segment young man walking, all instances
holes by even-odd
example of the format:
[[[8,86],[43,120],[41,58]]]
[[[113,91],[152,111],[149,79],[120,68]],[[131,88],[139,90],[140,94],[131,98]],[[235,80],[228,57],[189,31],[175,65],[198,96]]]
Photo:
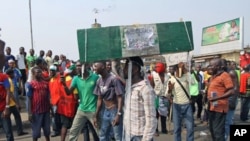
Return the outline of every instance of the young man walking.
[[[113,128],[114,136],[116,141],[121,141],[122,139],[122,107],[123,101],[122,96],[124,93],[124,88],[120,80],[116,77],[108,72],[106,68],[106,61],[102,61],[94,64],[94,69],[97,74],[101,75],[102,76],[98,79],[97,84],[94,91],[95,94],[98,95],[97,108],[95,115],[94,122],[95,120],[95,126],[97,126],[97,123],[98,119],[101,109],[103,109],[103,113],[101,117],[101,121],[100,136],[99,134],[100,141],[108,141],[110,137],[110,132],[111,128]],[[102,106],[106,107],[102,108]]]

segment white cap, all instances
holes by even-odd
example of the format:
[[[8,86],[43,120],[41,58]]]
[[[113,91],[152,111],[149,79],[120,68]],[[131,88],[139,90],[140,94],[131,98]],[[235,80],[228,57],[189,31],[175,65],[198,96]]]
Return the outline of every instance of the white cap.
[[[57,70],[57,67],[55,65],[51,65],[49,69],[55,71]]]
[[[11,63],[16,62],[12,59],[8,60],[8,63]]]

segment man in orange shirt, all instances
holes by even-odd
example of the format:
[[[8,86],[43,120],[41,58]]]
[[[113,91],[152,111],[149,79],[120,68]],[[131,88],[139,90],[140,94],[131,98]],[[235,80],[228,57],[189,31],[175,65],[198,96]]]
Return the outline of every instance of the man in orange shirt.
[[[233,87],[233,82],[229,74],[222,69],[222,63],[221,59],[217,58],[212,60],[211,60],[209,64],[209,67],[211,67],[211,75],[212,75],[208,89],[207,97],[209,101],[209,126],[212,138],[212,140],[217,141],[224,141],[225,139],[225,126],[226,114],[228,111],[228,99],[233,93],[234,92]]]
[[[49,82],[50,97],[50,101],[52,108],[53,115],[52,120],[52,127],[54,131],[51,136],[52,137],[58,136],[60,135],[61,127],[60,115],[57,113],[57,109],[59,98],[60,100],[60,75],[57,70],[57,67],[53,65],[51,66],[50,67],[50,78],[51,78]]]
[[[65,141],[65,140],[67,133],[67,128],[68,130],[71,126],[76,112],[77,100],[77,96],[78,92],[76,88],[73,92],[74,93],[67,94],[65,91],[64,85],[60,82],[60,98],[57,104],[58,108],[57,109],[57,113],[60,114],[61,126],[62,124],[61,133],[61,141]],[[77,66],[73,65],[64,71],[64,75],[61,74],[59,78],[64,79],[67,87],[70,87],[73,77],[76,73],[76,67]]]

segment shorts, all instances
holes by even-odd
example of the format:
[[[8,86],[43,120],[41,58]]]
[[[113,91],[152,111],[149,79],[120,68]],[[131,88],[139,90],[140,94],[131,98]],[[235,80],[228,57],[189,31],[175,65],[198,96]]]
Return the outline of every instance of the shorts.
[[[62,127],[64,127],[68,129],[71,127],[73,122],[73,118],[70,118],[63,115],[60,115],[60,116]]]
[[[45,112],[47,113],[33,114],[32,119],[32,137],[36,139],[41,137],[41,129],[43,129],[44,136],[48,137],[49,135],[50,137],[50,114],[49,112]]]

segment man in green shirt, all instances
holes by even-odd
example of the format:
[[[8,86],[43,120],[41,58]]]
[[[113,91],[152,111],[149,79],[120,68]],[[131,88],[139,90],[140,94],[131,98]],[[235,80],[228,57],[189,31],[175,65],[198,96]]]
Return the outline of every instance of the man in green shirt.
[[[28,65],[28,69],[30,69],[32,67],[32,63],[36,61],[37,58],[38,57],[33,54],[35,53],[33,49],[29,49],[31,50],[29,51],[30,55],[26,57],[26,60]]]
[[[93,125],[93,119],[96,109],[97,101],[97,97],[93,92],[96,85],[96,83],[99,77],[97,74],[91,72],[90,67],[90,65],[86,64],[85,63],[84,72],[81,71],[83,65],[79,62],[76,63],[78,74],[78,75],[73,78],[71,85],[72,86],[68,89],[66,85],[65,81],[62,81],[65,88],[65,90],[68,94],[72,93],[76,88],[78,92],[79,100],[80,100],[77,112],[73,121],[72,127],[70,128],[69,141],[76,141],[78,137],[78,136],[86,124],[87,124],[88,120],[92,122]]]

